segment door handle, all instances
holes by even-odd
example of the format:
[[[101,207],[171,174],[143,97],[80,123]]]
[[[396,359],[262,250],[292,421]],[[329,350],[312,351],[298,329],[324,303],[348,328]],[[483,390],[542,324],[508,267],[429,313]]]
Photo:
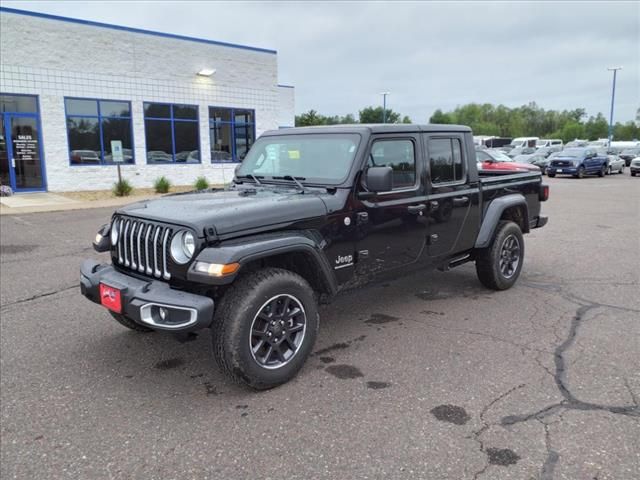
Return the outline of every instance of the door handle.
[[[424,210],[426,210],[426,205],[424,204],[420,204],[418,205],[412,205],[407,208],[409,213],[412,214],[417,214],[422,215]]]
[[[468,202],[470,197],[464,196],[460,197],[455,197],[453,200],[453,205],[456,206],[465,206]]]

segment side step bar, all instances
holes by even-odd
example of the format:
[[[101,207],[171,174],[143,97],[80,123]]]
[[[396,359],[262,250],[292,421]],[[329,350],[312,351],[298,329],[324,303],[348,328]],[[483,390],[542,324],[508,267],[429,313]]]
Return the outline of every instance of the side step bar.
[[[467,253],[459,257],[454,258],[449,260],[448,262],[437,267],[438,270],[444,272],[474,260],[474,259],[471,253]]]

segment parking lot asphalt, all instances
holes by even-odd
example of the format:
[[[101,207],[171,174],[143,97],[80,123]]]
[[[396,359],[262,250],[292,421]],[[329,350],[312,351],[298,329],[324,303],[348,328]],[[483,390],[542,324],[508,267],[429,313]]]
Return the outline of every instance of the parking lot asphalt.
[[[0,217],[1,272],[0,365],[1,457],[0,476],[4,479],[110,478],[179,479],[396,479],[637,479],[640,475],[640,180],[627,174],[577,180],[570,178],[548,179],[552,197],[543,207],[550,224],[526,236],[526,256],[522,276],[514,288],[503,292],[486,291],[477,281],[473,264],[444,273],[429,272],[374,285],[341,296],[321,310],[321,327],[314,354],[294,381],[268,392],[253,392],[227,383],[217,370],[211,356],[209,331],[184,344],[165,334],[139,334],[123,329],[100,307],[85,300],[78,291],[78,267],[83,258],[107,259],[90,248],[97,227],[108,220],[112,211],[104,209]]]

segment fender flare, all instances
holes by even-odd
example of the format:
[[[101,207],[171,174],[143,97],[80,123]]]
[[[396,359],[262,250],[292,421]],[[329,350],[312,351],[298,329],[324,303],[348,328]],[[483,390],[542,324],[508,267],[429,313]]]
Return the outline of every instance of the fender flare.
[[[244,266],[254,261],[285,253],[301,252],[308,256],[315,264],[317,271],[329,294],[334,295],[338,290],[336,277],[321,248],[322,242],[312,234],[305,232],[282,232],[275,234],[261,235],[206,248],[199,253],[187,272],[187,279],[194,282],[215,285],[226,285],[232,283],[242,271]],[[236,273],[223,277],[212,277],[203,273],[196,272],[194,268],[197,261],[220,264],[240,263],[240,268]]]
[[[526,216],[526,221],[528,224],[528,206],[525,197],[521,194],[510,194],[491,201],[485,213],[474,247],[477,248],[486,248],[491,242],[498,224],[503,213],[507,209],[516,206],[523,206]]]

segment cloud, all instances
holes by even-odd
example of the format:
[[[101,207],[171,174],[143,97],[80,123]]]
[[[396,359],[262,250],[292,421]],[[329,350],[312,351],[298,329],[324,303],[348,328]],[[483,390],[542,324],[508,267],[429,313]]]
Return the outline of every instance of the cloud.
[[[534,101],[544,108],[565,109],[584,107],[589,114],[603,113],[608,117],[612,78],[606,67],[624,64],[624,70],[618,74],[615,120],[632,120],[640,103],[640,4],[636,2],[533,2],[529,3],[479,2],[440,3],[400,2],[288,2],[274,3],[212,2],[140,3],[108,2],[5,2],[7,6],[156,30],[278,49],[280,82],[296,85],[296,111],[303,112],[312,108],[324,114],[356,113],[359,108],[381,102],[380,91],[391,91],[388,102],[392,109],[410,115],[415,121],[426,122],[435,108],[450,109],[467,102],[498,103],[514,106]]]

